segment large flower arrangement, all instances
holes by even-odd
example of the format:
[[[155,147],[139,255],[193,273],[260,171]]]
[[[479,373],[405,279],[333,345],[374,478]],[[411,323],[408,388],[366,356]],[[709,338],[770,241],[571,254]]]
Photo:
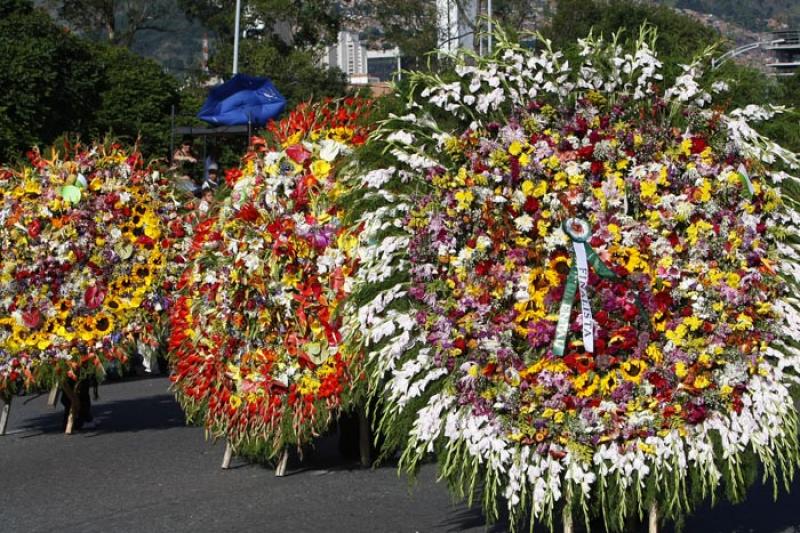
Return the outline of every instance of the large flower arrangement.
[[[217,217],[208,219],[195,229],[192,261],[182,280],[184,290],[174,309],[171,342],[175,371],[173,377],[178,398],[191,419],[201,419],[214,436],[227,438],[236,451],[256,451],[269,459],[289,444],[301,445],[324,428],[349,397],[358,375],[358,357],[343,351],[338,309],[347,292],[356,264],[352,255],[356,229],[345,226],[335,202],[342,193],[337,166],[353,147],[365,142],[365,101],[350,99],[297,107],[285,120],[270,125],[268,140],[257,140],[255,150],[245,156],[242,168],[226,172],[226,180],[233,190]]]
[[[115,146],[74,147],[63,159],[56,153],[48,160],[35,151],[29,152],[30,164],[18,170],[0,170],[0,390],[26,385],[58,383],[95,373],[102,374],[104,362],[126,359],[121,341],[138,323],[165,262],[161,244],[162,225],[158,214],[159,202],[151,195],[153,175],[137,152],[128,153]]]
[[[751,107],[726,113],[710,106],[711,94],[702,89],[702,60],[692,63],[667,91],[658,91],[661,65],[652,50],[652,33],[646,29],[628,54],[616,41],[582,40],[582,64],[573,69],[555,51],[527,52],[499,35],[500,45],[493,58],[455,57],[458,79],[450,83],[426,74],[411,74],[410,114],[389,119],[376,135],[391,155],[392,165],[366,173],[359,183],[365,191],[357,289],[348,311],[360,333],[353,349],[365,349],[372,388],[385,401],[381,427],[390,442],[403,443],[401,465],[411,471],[431,452],[439,453],[442,476],[470,499],[479,482],[488,514],[497,517],[497,503],[504,497],[514,526],[526,515],[553,524],[554,513],[562,507],[602,513],[607,528],[622,528],[625,520],[655,502],[667,517],[688,511],[690,490],[707,497],[723,482],[732,493],[741,495],[746,457],[757,456],[769,478],[790,480],[798,460],[798,421],[789,392],[797,376],[797,302],[789,291],[798,281],[794,201],[777,185],[788,177],[780,167],[797,167],[797,158],[758,134],[747,121],[767,118],[779,110]]]

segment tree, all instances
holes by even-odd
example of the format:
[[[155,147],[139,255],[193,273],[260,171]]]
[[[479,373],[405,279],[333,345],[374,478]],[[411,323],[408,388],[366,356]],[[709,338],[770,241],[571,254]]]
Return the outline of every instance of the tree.
[[[240,58],[240,70],[253,75],[269,77],[280,91],[287,98],[289,108],[302,101],[328,96],[335,97],[346,93],[346,79],[339,69],[320,66],[318,62],[319,53],[314,49],[291,48],[287,53],[270,43],[248,38],[241,43]],[[212,68],[219,72],[230,72],[231,46],[226,44],[220,47],[212,62]]]
[[[601,34],[609,38],[616,32],[623,30],[627,36],[632,38],[638,35],[639,29],[645,23],[655,26],[659,32],[656,47],[659,57],[665,66],[665,78],[673,78],[681,72],[680,64],[689,63],[694,56],[721,40],[720,35],[713,29],[696,20],[667,7],[650,5],[632,0],[557,0],[555,12],[549,24],[543,31],[544,36],[552,40],[555,47],[574,51],[578,39],[584,38],[591,30],[596,35]]]
[[[77,37],[55,24],[44,10],[37,9],[27,0],[0,0],[0,48],[0,60],[0,161],[15,160],[33,145],[50,144],[61,135],[76,135],[86,138],[99,138],[110,132],[133,142],[141,133],[143,150],[164,155],[168,140],[170,108],[177,100],[177,82],[162,71],[154,61],[143,59],[124,48],[99,44]]]
[[[381,26],[385,40],[399,47],[404,56],[417,59],[417,67],[422,65],[420,59],[437,48],[438,40],[437,3],[426,0],[370,0],[361,7],[375,18]],[[493,0],[492,22],[509,30],[527,29],[535,20],[535,12],[531,7],[531,0]],[[486,22],[482,17],[467,23],[471,31],[477,33],[486,31]],[[487,12],[488,0],[476,0],[476,11],[484,16]],[[467,12],[468,0],[454,0],[460,12]]]
[[[97,59],[104,72],[103,82],[100,88],[98,102],[99,104],[92,127],[92,132],[96,137],[109,133],[132,144],[141,136],[141,148],[144,154],[158,155],[166,157],[168,153],[170,126],[169,119],[172,106],[178,104],[178,85],[176,80],[165,73],[155,61],[143,58],[122,47],[109,45],[98,48]]]
[[[324,47],[336,41],[341,22],[341,14],[334,0],[251,0],[243,3],[241,29],[247,32],[248,38],[242,39],[239,54],[239,70],[254,75],[270,77],[291,104],[314,97],[343,95],[347,89],[342,72],[318,64]],[[216,33],[217,45],[210,62],[212,71],[225,75],[231,72],[235,0],[203,0],[199,1],[179,0],[181,6],[189,16],[201,21]]]
[[[243,30],[249,30],[285,53],[292,48],[311,48],[335,42],[340,27],[341,19],[337,1],[332,0],[251,0],[243,2],[241,26]],[[235,9],[235,0],[178,0],[179,5],[189,17],[199,20],[216,33],[221,42],[230,42],[233,36]]]
[[[45,5],[52,9],[74,30],[95,40],[104,40],[111,43],[130,47],[138,33],[145,31],[168,31],[168,23],[171,15],[177,14],[177,7],[174,0],[46,0]]]
[[[28,0],[2,0],[0,6],[0,77],[0,161],[14,160],[33,145],[51,142],[64,132],[88,133],[92,125],[95,103],[91,95],[96,94],[102,80],[102,69],[94,60],[92,50],[87,44],[56,25],[44,11],[36,9]]]

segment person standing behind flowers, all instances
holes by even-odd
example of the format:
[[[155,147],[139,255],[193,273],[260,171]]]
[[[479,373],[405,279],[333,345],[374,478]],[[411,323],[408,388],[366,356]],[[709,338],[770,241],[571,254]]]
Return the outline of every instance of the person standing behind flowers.
[[[177,188],[182,191],[188,193],[195,194],[197,190],[197,185],[194,178],[197,170],[198,159],[192,151],[192,143],[190,137],[184,137],[179,148],[174,153],[172,159],[173,166],[172,169],[178,174],[175,179]]]

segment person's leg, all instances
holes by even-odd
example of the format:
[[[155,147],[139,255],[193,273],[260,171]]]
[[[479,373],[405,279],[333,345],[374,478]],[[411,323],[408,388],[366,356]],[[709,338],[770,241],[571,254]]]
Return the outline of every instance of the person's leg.
[[[91,400],[90,389],[93,387],[89,380],[83,380],[80,385],[79,396],[80,400],[79,407],[80,407],[79,414],[79,421],[81,425],[92,422],[93,418],[91,412]]]

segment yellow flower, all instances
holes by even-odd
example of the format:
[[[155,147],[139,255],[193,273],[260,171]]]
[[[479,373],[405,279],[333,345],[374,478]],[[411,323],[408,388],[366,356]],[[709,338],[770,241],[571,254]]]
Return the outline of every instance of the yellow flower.
[[[237,394],[232,394],[229,399],[229,403],[232,408],[237,409],[241,406],[242,402],[242,398]]]
[[[661,362],[663,358],[663,355],[658,345],[654,343],[652,343],[647,346],[646,352],[647,356],[655,363],[657,364]]]
[[[707,377],[703,375],[698,375],[700,376],[695,377],[694,383],[694,387],[698,389],[704,389],[710,386],[711,383]]]
[[[326,161],[321,159],[314,161],[311,165],[311,171],[313,175],[319,179],[323,179],[327,177],[331,170],[331,165]]]
[[[593,395],[597,390],[601,381],[597,375],[588,373],[585,373],[578,376],[574,381],[574,385],[579,397],[588,397]]]
[[[515,156],[519,156],[522,152],[523,147],[521,143],[516,140],[511,143],[511,144],[508,149],[508,151],[511,155]]]
[[[683,379],[688,373],[688,371],[685,363],[681,361],[680,361],[675,364],[675,373],[678,378]]]
[[[101,335],[106,335],[112,331],[114,327],[114,321],[110,314],[101,313],[95,316],[95,328],[97,332]]]
[[[736,324],[734,324],[733,329],[739,331],[743,331],[752,328],[753,324],[753,321],[751,317],[741,312],[736,319]]]
[[[683,323],[688,326],[691,331],[696,331],[704,324],[703,320],[695,316],[692,316],[684,318]]]
[[[652,181],[642,181],[640,184],[640,195],[643,200],[647,200],[655,197],[657,189],[657,183]]]
[[[641,380],[647,368],[647,364],[642,360],[635,359],[631,360],[627,360],[620,365],[620,372],[625,380],[638,384]]]
[[[601,387],[601,391],[603,395],[607,395],[614,391],[619,385],[619,380],[616,371],[612,371],[602,378],[600,383]]]
[[[465,210],[469,208],[474,198],[474,197],[471,191],[466,189],[463,189],[456,192],[455,197],[458,203],[457,208],[459,210]]]

